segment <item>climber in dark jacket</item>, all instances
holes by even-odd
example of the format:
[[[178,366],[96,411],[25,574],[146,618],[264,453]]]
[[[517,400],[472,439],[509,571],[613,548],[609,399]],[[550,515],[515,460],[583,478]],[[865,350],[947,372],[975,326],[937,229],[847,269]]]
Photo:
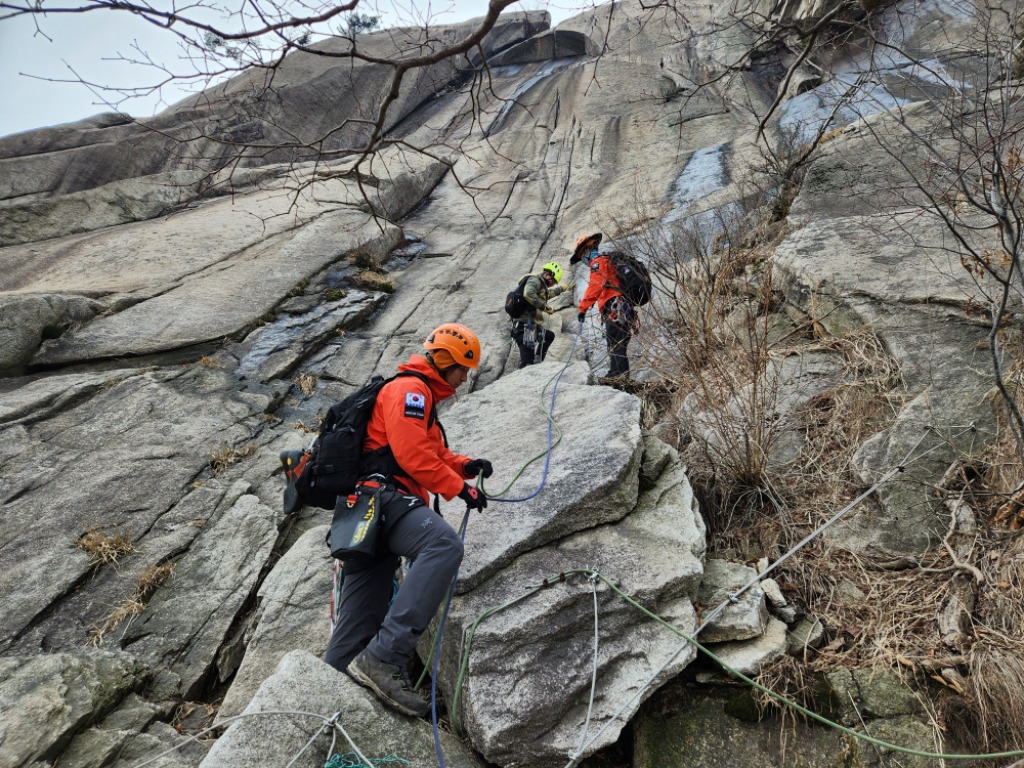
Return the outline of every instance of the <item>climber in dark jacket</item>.
[[[522,314],[512,319],[511,334],[520,352],[520,368],[543,361],[549,348],[555,337],[553,332],[543,327],[546,317],[554,312],[548,302],[564,292],[571,292],[574,286],[572,282],[561,284],[562,268],[556,262],[549,262],[543,266],[539,273],[527,276],[523,289],[523,296],[529,308]],[[531,334],[535,334],[537,338],[530,338]]]

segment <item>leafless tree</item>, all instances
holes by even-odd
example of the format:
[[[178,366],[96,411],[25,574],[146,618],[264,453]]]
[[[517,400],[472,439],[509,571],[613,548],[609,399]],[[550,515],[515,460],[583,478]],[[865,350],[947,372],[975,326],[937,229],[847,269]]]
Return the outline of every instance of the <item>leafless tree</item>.
[[[895,63],[931,85],[928,101],[932,111],[912,114],[898,108],[889,113],[900,129],[894,133],[869,122],[865,128],[908,180],[906,198],[913,209],[929,216],[951,236],[954,251],[981,300],[969,299],[966,308],[989,323],[988,350],[994,376],[1019,451],[1024,451],[1024,417],[1020,409],[1020,372],[1012,370],[1003,342],[1019,331],[1019,319],[1024,301],[1024,126],[1021,39],[1024,28],[1024,9],[1010,4],[1005,7],[978,5],[976,21],[971,32],[951,41],[948,49],[924,59],[890,36],[878,36],[873,41],[880,58]]]

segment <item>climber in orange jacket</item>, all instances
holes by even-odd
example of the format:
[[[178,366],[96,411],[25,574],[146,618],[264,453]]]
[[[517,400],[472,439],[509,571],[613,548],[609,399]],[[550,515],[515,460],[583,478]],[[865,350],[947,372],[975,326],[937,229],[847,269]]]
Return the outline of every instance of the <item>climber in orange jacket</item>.
[[[414,355],[398,369],[416,374],[393,379],[379,391],[367,429],[360,485],[379,489],[384,552],[372,563],[345,562],[341,606],[324,660],[375,692],[388,705],[404,714],[423,716],[430,710],[427,702],[417,694],[406,675],[406,666],[420,637],[442,601],[463,559],[463,541],[446,521],[428,507],[430,493],[464,500],[469,508],[483,510],[488,504],[483,492],[465,481],[480,475],[488,478],[494,470],[487,459],[474,459],[449,451],[442,427],[437,421],[435,405],[451,396],[479,364],[481,349],[476,335],[462,324],[448,323],[437,327],[424,342],[425,355]],[[390,604],[393,576],[402,556],[408,563],[401,586]]]
[[[579,304],[578,320],[582,324],[589,309],[596,304],[604,325],[610,360],[609,378],[629,379],[628,343],[638,324],[636,313],[629,301],[623,296],[615,268],[610,259],[599,252],[598,248],[603,237],[600,232],[578,239],[570,264],[575,264],[583,260],[590,268],[588,287]]]

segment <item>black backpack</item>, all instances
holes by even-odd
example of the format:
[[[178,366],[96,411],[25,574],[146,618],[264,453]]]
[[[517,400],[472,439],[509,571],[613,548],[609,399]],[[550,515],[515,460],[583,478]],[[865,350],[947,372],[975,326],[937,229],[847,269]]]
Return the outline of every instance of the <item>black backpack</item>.
[[[532,275],[528,274],[522,278],[515,290],[509,292],[506,297],[505,304],[505,310],[511,318],[515,319],[526,313],[531,306],[524,296],[524,290],[526,282]]]
[[[652,283],[648,268],[635,258],[621,251],[613,251],[606,254],[614,267],[619,284],[619,288],[627,300],[635,306],[645,305],[650,301],[652,293]]]
[[[416,372],[406,371],[387,379],[375,374],[366,384],[339,402],[330,407],[322,424],[320,432],[313,445],[310,458],[296,482],[296,488],[304,504],[334,510],[337,496],[351,494],[358,480],[368,473],[368,465],[373,464],[373,470],[392,476],[399,468],[388,446],[367,453],[363,450],[368,424],[379,393],[385,384],[401,376],[415,376],[426,383],[428,378]],[[435,420],[435,412],[431,406],[429,424]]]

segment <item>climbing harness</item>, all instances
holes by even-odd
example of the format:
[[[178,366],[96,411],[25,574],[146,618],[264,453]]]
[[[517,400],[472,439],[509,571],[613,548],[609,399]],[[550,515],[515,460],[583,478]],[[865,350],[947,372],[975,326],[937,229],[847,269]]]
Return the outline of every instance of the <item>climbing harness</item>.
[[[541,345],[543,338],[543,333],[532,319],[523,324],[522,340],[523,346],[531,349],[533,354],[532,358],[534,363],[540,362]]]

